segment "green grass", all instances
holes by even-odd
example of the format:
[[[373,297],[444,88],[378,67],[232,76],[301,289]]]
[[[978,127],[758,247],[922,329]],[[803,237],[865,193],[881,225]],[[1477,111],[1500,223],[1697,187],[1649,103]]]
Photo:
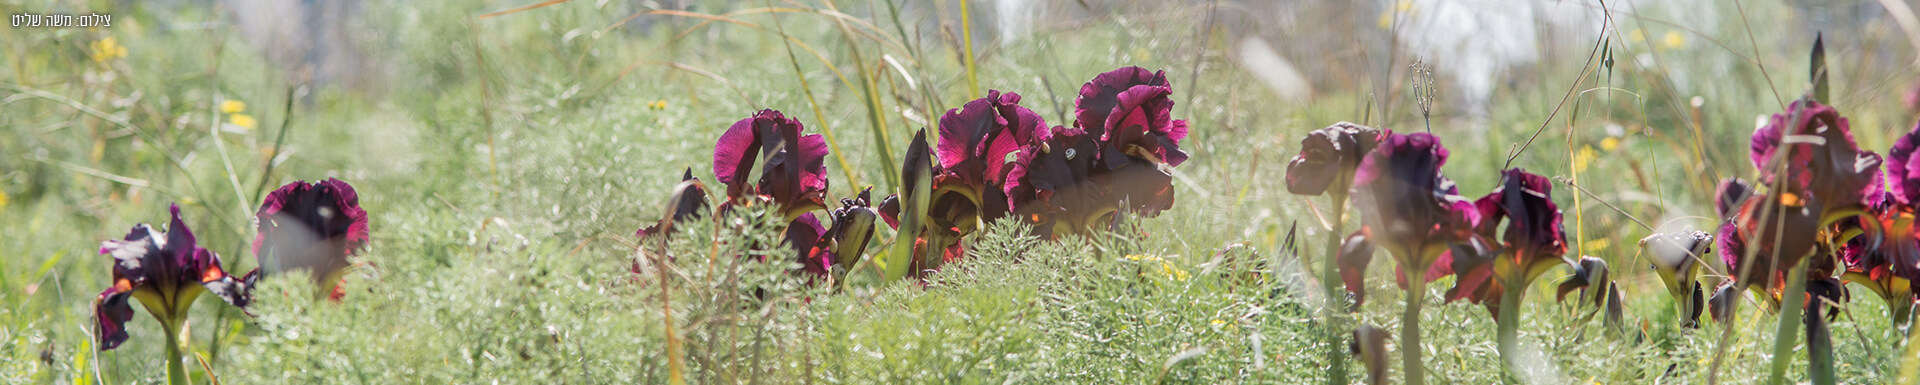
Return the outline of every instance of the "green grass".
[[[969,67],[949,39],[918,35],[907,49],[855,38],[832,19],[815,13],[780,13],[781,32],[821,52],[853,85],[782,39],[766,13],[736,16],[765,30],[718,22],[671,41],[698,18],[661,19],[654,30],[606,29],[637,10],[619,2],[578,1],[486,19],[477,16],[524,4],[459,0],[445,3],[364,3],[366,49],[381,62],[367,88],[318,87],[289,104],[283,73],[228,27],[184,28],[221,17],[219,9],[127,5],[112,29],[0,29],[7,70],[0,72],[0,248],[0,383],[151,383],[164,379],[158,323],[137,314],[125,346],[95,353],[91,302],[111,277],[108,262],[95,248],[137,223],[164,223],[166,204],[178,202],[203,245],[221,254],[230,273],[250,271],[256,186],[335,176],[353,183],[372,219],[373,242],[349,277],[345,302],[311,301],[299,280],[269,279],[250,314],[202,299],[191,315],[193,348],[225,383],[482,383],[497,379],[576,383],[666,383],[669,340],[678,340],[690,383],[1311,383],[1324,379],[1324,328],[1314,267],[1326,236],[1309,204],[1327,210],[1325,199],[1287,195],[1283,170],[1304,131],[1363,116],[1366,84],[1324,89],[1310,102],[1279,102],[1233,62],[1225,31],[1197,44],[1202,17],[1159,17],[1140,6],[1015,42],[974,41],[978,87],[1016,92],[1051,124],[1065,125],[1080,82],[1125,64],[1167,70],[1181,104],[1174,113],[1194,126],[1175,208],[1123,235],[1051,242],[1025,238],[1005,222],[969,239],[973,257],[920,283],[879,281],[860,272],[841,290],[807,286],[781,263],[755,263],[746,255],[786,256],[746,245],[775,243],[771,222],[752,212],[694,224],[666,245],[671,274],[632,274],[635,257],[658,255],[657,244],[640,253],[630,233],[654,218],[684,168],[713,184],[709,152],[722,129],[762,108],[779,109],[820,131],[816,103],[851,171],[829,160],[833,199],[885,182],[895,163],[875,143],[900,155],[915,128],[967,99]],[[1577,93],[1515,165],[1549,176],[1570,176],[1579,148],[1597,147],[1580,173],[1586,195],[1576,216],[1572,188],[1556,189],[1572,230],[1579,220],[1583,253],[1609,259],[1627,299],[1626,331],[1610,330],[1549,295],[1560,271],[1529,290],[1519,335],[1563,383],[1701,383],[1716,349],[1728,352],[1723,382],[1758,383],[1772,346],[1773,318],[1746,305],[1727,345],[1711,321],[1698,331],[1677,328],[1665,292],[1632,245],[1647,232],[1595,199],[1604,200],[1651,224],[1712,225],[1711,176],[1747,176],[1746,144],[1754,116],[1780,110],[1769,89],[1800,90],[1807,38],[1773,26],[1795,17],[1784,5],[1749,5],[1758,55],[1735,18],[1673,50],[1612,38],[1615,64],[1588,77],[1580,90],[1606,85],[1619,90]],[[1532,76],[1500,87],[1483,133],[1444,113],[1432,123],[1455,154],[1445,171],[1472,197],[1488,191],[1509,148],[1533,133],[1576,80],[1589,46],[1543,60]],[[1881,151],[1912,123],[1888,86],[1913,76],[1870,56],[1864,44],[1829,46],[1837,100],[1864,146]],[[1439,303],[1436,289],[1423,316],[1429,374],[1438,382],[1489,383],[1503,380],[1491,318],[1480,306]],[[1857,287],[1847,313],[1833,326],[1840,379],[1860,383],[1890,383],[1904,353],[1878,298]],[[1402,306],[1385,257],[1377,258],[1359,320],[1395,331]],[[259,127],[213,137],[208,127],[220,100],[243,100]],[[842,0],[839,9],[895,38],[919,25],[897,26],[883,4]],[[109,35],[128,47],[128,56],[102,63],[90,59],[88,44]],[[1701,160],[1683,106],[1695,95],[1706,99]],[[1393,114],[1372,122],[1410,132],[1422,123],[1405,98]],[[1672,30],[1659,15],[1621,16],[1621,29]],[[694,10],[715,15],[765,4],[710,2]],[[1610,124],[1625,129],[1617,149],[1598,149]],[[1233,243],[1256,250],[1214,263],[1215,252]],[[1283,252],[1288,229],[1297,228],[1302,257]],[[1901,48],[1896,28],[1860,27]],[[877,102],[869,98],[861,71],[876,71]],[[282,120],[290,123],[284,148],[273,154]],[[883,63],[882,54],[899,61],[912,80]],[[105,6],[105,2],[55,2],[60,7]],[[6,9],[27,9],[28,1],[0,0]],[[1766,62],[1770,80],[1742,56]],[[1645,54],[1663,64],[1645,67],[1632,57]],[[1789,377],[1805,377],[1804,352]]]

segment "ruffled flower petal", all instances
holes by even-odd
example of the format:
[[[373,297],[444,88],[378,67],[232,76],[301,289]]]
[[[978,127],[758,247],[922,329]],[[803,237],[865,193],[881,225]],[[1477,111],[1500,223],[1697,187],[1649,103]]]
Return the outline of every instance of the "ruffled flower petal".
[[[1424,133],[1390,135],[1363,160],[1355,177],[1354,198],[1356,206],[1376,242],[1385,247],[1402,263],[1413,265],[1402,267],[1417,272],[1425,272],[1458,236],[1458,232],[1471,229],[1479,220],[1472,202],[1460,197],[1454,184],[1439,173],[1448,154],[1438,138]]]
[[[1151,71],[1138,67],[1124,67],[1098,75],[1083,86],[1075,103],[1075,126],[1085,129],[1087,133],[1097,138],[1105,137],[1106,123],[1114,110],[1121,105],[1120,94],[1137,86],[1160,87],[1170,87],[1164,71]]]
[[[321,290],[332,291],[331,286],[338,282],[340,273],[351,265],[347,257],[366,247],[369,239],[367,212],[358,205],[357,193],[348,183],[330,178],[316,183],[296,181],[283,186],[270,193],[256,214],[257,230],[253,250],[263,274],[270,275],[297,270],[308,270]]]
[[[95,310],[97,343],[100,350],[111,350],[118,347],[129,338],[126,328],[126,323],[132,320],[134,312],[129,303],[131,297],[132,285],[128,280],[116,277],[114,285],[100,294],[95,300]]]
[[[1340,177],[1350,182],[1360,163],[1373,149],[1384,134],[1382,130],[1346,122],[1338,122],[1333,125],[1309,132],[1301,141],[1301,150],[1288,164],[1286,182],[1289,192],[1299,195],[1321,195]]]
[[[1893,203],[1900,206],[1913,207],[1920,204],[1920,156],[1915,156],[1916,150],[1920,150],[1920,126],[1916,126],[1913,130],[1899,137],[1889,152],[1886,164],[1886,173]]]
[[[1767,124],[1756,129],[1752,137],[1750,156],[1755,167],[1761,171],[1762,182],[1770,183],[1784,176],[1785,184],[1781,187],[1789,194],[1812,194],[1826,205],[1822,211],[1861,210],[1880,190],[1880,157],[1872,152],[1861,151],[1851,135],[1848,120],[1831,107],[1812,100],[1801,100],[1793,103],[1786,112],[1773,115]],[[1771,162],[1784,151],[1790,156],[1778,170]]]
[[[1172,119],[1171,112],[1174,103],[1170,97],[1172,90],[1169,86],[1143,86],[1132,87],[1118,94],[1118,103],[1105,120],[1101,141],[1107,145],[1104,155],[1108,168],[1120,168],[1128,157],[1146,158],[1177,166],[1185,161],[1189,155],[1178,148],[1178,142],[1188,136],[1185,122]]]

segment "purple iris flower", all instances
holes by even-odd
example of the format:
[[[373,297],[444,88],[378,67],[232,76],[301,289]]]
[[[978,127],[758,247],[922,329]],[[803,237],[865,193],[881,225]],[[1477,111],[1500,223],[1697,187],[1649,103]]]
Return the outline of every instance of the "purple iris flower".
[[[101,242],[100,253],[113,257],[112,285],[98,296],[95,302],[99,346],[102,351],[114,349],[129,338],[125,325],[134,315],[130,300],[137,301],[160,322],[171,338],[182,329],[190,307],[200,294],[211,293],[233,305],[243,307],[247,305],[243,283],[223,270],[218,255],[197,245],[195,236],[181,218],[179,206],[171,207],[172,220],[166,232],[159,231],[145,224],[136,225],[123,239]]]
[[[337,301],[344,292],[341,285],[345,271],[351,264],[348,257],[364,249],[369,240],[368,213],[358,205],[357,191],[346,182],[331,178],[318,182],[295,181],[279,188],[268,195],[256,214],[257,234],[252,248],[260,268],[246,277],[249,282],[259,278],[256,274],[271,275],[303,270],[311,274],[315,285]]]

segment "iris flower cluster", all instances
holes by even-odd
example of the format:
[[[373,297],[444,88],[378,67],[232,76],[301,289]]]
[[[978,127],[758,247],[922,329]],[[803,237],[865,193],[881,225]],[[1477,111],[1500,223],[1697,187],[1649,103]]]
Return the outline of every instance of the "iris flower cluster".
[[[1329,195],[1340,214],[1350,195],[1363,227],[1338,241],[1321,275],[1330,287],[1335,279],[1344,283],[1354,309],[1365,300],[1364,273],[1376,249],[1385,249],[1395,263],[1399,283],[1405,288],[1407,305],[1402,324],[1402,346],[1418,346],[1418,322],[1426,283],[1448,275],[1457,277],[1445,296],[1448,301],[1464,300],[1484,305],[1499,322],[1502,354],[1511,350],[1516,334],[1519,301],[1524,291],[1536,278],[1557,267],[1570,266],[1575,275],[1561,284],[1561,295],[1588,287],[1595,303],[1618,309],[1619,297],[1607,277],[1605,262],[1589,257],[1569,261],[1561,212],[1552,199],[1552,183],[1548,178],[1516,168],[1503,171],[1501,184],[1479,199],[1462,197],[1457,186],[1440,171],[1450,154],[1438,137],[1424,133],[1404,134],[1343,122],[1310,132],[1302,141],[1302,151],[1290,161],[1287,178],[1288,191],[1302,195]],[[1418,349],[1402,349],[1409,384],[1424,382]]]
[[[721,212],[752,205],[766,205],[786,218],[785,239],[802,271],[814,278],[841,279],[862,260],[880,222],[897,231],[895,260],[880,261],[887,277],[918,276],[965,257],[963,238],[996,219],[1013,218],[1031,226],[1034,235],[1051,239],[1066,235],[1086,235],[1110,229],[1126,215],[1153,217],[1174,205],[1172,169],[1190,157],[1178,145],[1188,134],[1188,122],[1172,118],[1172,89],[1163,71],[1126,67],[1098,75],[1081,88],[1072,126],[1050,126],[1039,114],[1021,105],[1021,94],[996,90],[944,113],[938,120],[935,140],[929,143],[924,129],[915,136],[902,162],[899,190],[877,199],[870,187],[845,200],[823,220],[815,212],[826,211],[828,184],[824,160],[829,148],[819,134],[804,134],[805,126],[775,110],[765,110],[734,124],[718,140],[714,153],[715,178],[726,187]],[[705,186],[689,172],[675,189],[664,218],[637,231],[642,238],[673,232],[673,223],[703,217],[708,209]]]
[[[114,350],[130,338],[125,325],[134,318],[132,303],[137,302],[160,323],[166,335],[169,380],[173,383],[187,383],[181,354],[187,345],[189,308],[202,294],[211,294],[234,306],[245,308],[254,296],[252,289],[263,276],[299,272],[309,273],[318,291],[314,294],[338,300],[344,295],[343,276],[351,264],[348,258],[364,249],[369,240],[367,213],[359,207],[357,193],[346,183],[333,178],[316,183],[297,181],[269,193],[255,215],[258,232],[251,248],[260,267],[238,278],[225,271],[218,254],[201,246],[176,205],[170,209],[171,221],[164,231],[139,223],[122,239],[101,242],[100,254],[112,256],[112,285],[95,299],[97,341],[101,350]]]
[[[1750,159],[1759,171],[1759,183],[1751,184],[1735,179],[1722,182],[1716,206],[1723,220],[1716,237],[1718,251],[1728,277],[1707,300],[1710,314],[1717,320],[1730,321],[1742,293],[1750,292],[1768,311],[1778,311],[1782,320],[1776,338],[1790,342],[1798,324],[1804,323],[1816,383],[1832,383],[1832,353],[1827,323],[1837,316],[1839,305],[1849,300],[1844,284],[1851,281],[1870,289],[1887,303],[1892,323],[1904,329],[1910,322],[1915,298],[1913,281],[1920,276],[1920,249],[1912,221],[1920,190],[1915,151],[1920,145],[1920,126],[1898,139],[1884,160],[1879,154],[1861,149],[1853,139],[1849,121],[1834,108],[1809,95],[1776,114],[1752,134]],[[1773,363],[1774,378],[1783,375],[1784,359]],[[1791,343],[1779,343],[1775,353],[1791,350]]]

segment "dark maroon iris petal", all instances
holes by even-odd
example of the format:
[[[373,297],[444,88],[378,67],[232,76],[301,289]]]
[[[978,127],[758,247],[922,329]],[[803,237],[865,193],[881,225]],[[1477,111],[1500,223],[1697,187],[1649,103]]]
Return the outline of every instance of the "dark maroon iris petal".
[[[995,128],[1005,126],[1005,122],[993,107],[1000,97],[997,91],[991,91],[988,97],[967,102],[963,107],[950,110],[939,119],[936,157],[943,172],[960,177],[958,182],[970,185],[985,185],[987,161],[979,149],[985,146],[989,139],[1000,131]]]
[[[1920,206],[1920,156],[1915,156],[1916,150],[1920,150],[1920,126],[1916,126],[1913,130],[1899,137],[1889,152],[1886,166],[1887,176],[1893,203],[1899,206],[1910,207]]]
[[[1850,269],[1857,267],[1864,267],[1869,269],[1873,266],[1883,263],[1879,255],[1874,255],[1868,252],[1868,242],[1867,237],[1857,237],[1842,245],[1839,249],[1835,251],[1836,256]]]
[[[1340,175],[1341,145],[1338,138],[1327,131],[1315,130],[1302,139],[1300,153],[1290,160],[1287,169],[1286,182],[1289,192],[1299,195],[1319,195],[1324,193]]]
[[[1859,282],[1872,288],[1875,292],[1887,297],[1890,305],[1906,305],[1912,302],[1913,282],[1920,281],[1920,232],[1915,232],[1913,207],[1886,202],[1898,201],[1898,194],[1893,194],[1871,208],[1868,215],[1859,216],[1862,221],[1874,221],[1875,226],[1859,226],[1863,234],[1853,238],[1839,248],[1836,252],[1845,269],[1843,276],[1846,280]],[[1896,146],[1896,156],[1900,155]]]
[[[124,239],[101,242],[100,253],[114,258],[112,285],[97,297],[95,305],[100,350],[109,350],[117,347],[128,338],[124,324],[132,319],[131,299],[138,297],[151,299],[140,301],[155,317],[172,318],[162,322],[175,322],[186,318],[185,310],[200,293],[211,293],[236,306],[245,307],[247,302],[241,282],[225,272],[217,255],[197,245],[195,237],[181,218],[179,206],[171,207],[172,219],[167,232],[160,232],[145,224],[136,225]]]
[[[1833,108],[1810,100],[1801,100],[1790,105],[1788,111],[1773,115],[1767,124],[1757,129],[1752,136],[1750,156],[1756,168],[1760,169],[1763,182],[1771,183],[1784,175],[1785,184],[1781,186],[1788,193],[1811,194],[1827,205],[1823,211],[1860,210],[1880,191],[1880,157],[1872,152],[1861,151],[1851,135],[1848,121]],[[1788,154],[1782,170],[1776,170],[1771,162],[1784,151]]]
[[[1812,202],[1810,197],[1805,200],[1797,200],[1794,195],[1782,193],[1779,199],[1760,194],[1746,200],[1740,207],[1737,215],[1723,224],[1718,234],[1721,259],[1728,267],[1727,273],[1743,285],[1782,283],[1785,272],[1816,251],[1816,237],[1807,235],[1819,233],[1822,226],[1817,202]]]
[[[132,287],[125,285],[126,280],[116,279],[114,286],[98,295],[95,306],[96,313],[97,341],[100,350],[112,350],[130,338],[126,329],[126,323],[132,320],[134,312],[130,304]]]
[[[1355,203],[1375,242],[1387,247],[1403,263],[1414,263],[1412,267],[1402,266],[1423,273],[1456,237],[1455,233],[1479,222],[1472,203],[1458,195],[1457,188],[1439,172],[1448,154],[1438,138],[1422,133],[1409,134],[1391,134],[1364,159],[1355,177]]]
[[[1171,112],[1174,103],[1170,97],[1172,90],[1169,86],[1147,86],[1143,85],[1129,88],[1118,95],[1118,103],[1105,120],[1101,141],[1107,146],[1102,156],[1106,161],[1108,169],[1122,167],[1129,157],[1143,158],[1164,162],[1171,166],[1177,166],[1187,159],[1188,155],[1178,148],[1178,142],[1187,136],[1188,129],[1186,121],[1171,119]]]
[[[1508,169],[1504,174],[1502,185],[1476,202],[1481,218],[1479,227],[1483,229],[1482,233],[1491,233],[1492,227],[1503,219],[1507,221],[1503,240],[1520,260],[1518,265],[1525,266],[1536,260],[1556,260],[1566,252],[1565,238],[1561,212],[1551,198],[1552,184],[1546,177],[1530,173],[1520,169]]]
[[[900,200],[898,194],[890,194],[881,201],[877,208],[877,212],[881,219],[892,228],[899,228],[900,204]]]
[[[1448,248],[1425,274],[1424,280],[1433,281],[1442,276],[1451,275],[1457,276],[1454,284],[1445,294],[1446,301],[1464,300],[1485,306],[1492,315],[1498,316],[1498,298],[1504,291],[1496,276],[1495,264],[1500,257],[1501,250],[1495,249],[1485,243],[1486,238],[1477,234],[1468,236],[1468,241],[1454,244]]]
[[[1366,270],[1374,255],[1375,247],[1373,243],[1367,239],[1366,234],[1362,231],[1353,233],[1343,240],[1338,258],[1339,272],[1344,286],[1352,300],[1349,310],[1357,310],[1365,302],[1365,291],[1364,278]]]
[[[1473,203],[1475,230],[1459,238],[1434,266],[1435,271],[1429,271],[1427,279],[1431,280],[1447,273],[1444,269],[1449,268],[1458,278],[1447,294],[1448,301],[1463,299],[1482,304],[1497,317],[1500,311],[1498,299],[1509,284],[1526,285],[1547,269],[1561,262],[1560,257],[1566,253],[1565,237],[1561,222],[1561,212],[1551,200],[1551,182],[1545,177],[1518,169],[1509,169],[1503,173],[1502,185]]]
[[[1718,322],[1730,322],[1735,307],[1739,301],[1738,297],[1739,291],[1733,281],[1727,281],[1716,288],[1708,298],[1708,312],[1713,319]]]
[[[1098,75],[1083,86],[1075,103],[1075,126],[1080,127],[1095,138],[1102,138],[1106,136],[1107,123],[1114,110],[1122,105],[1121,94],[1137,86],[1158,87],[1170,87],[1164,71],[1151,71],[1138,67],[1124,67]]]
[[[1038,114],[1018,104],[1021,98],[1018,94],[990,90],[987,97],[970,101],[961,108],[951,110],[941,117],[939,124],[940,135],[936,148],[941,170],[935,180],[935,198],[931,203],[939,210],[953,211],[951,221],[964,222],[975,219],[988,222],[1006,216],[1010,209],[1006,204],[1004,189],[1013,159],[1009,159],[1026,144],[1043,142],[1050,135],[1045,122]]]
[[[1111,194],[1122,203],[1129,212],[1148,217],[1154,217],[1173,206],[1175,200],[1172,176],[1170,172],[1159,168],[1157,164],[1135,158],[1121,168],[1106,172],[1096,173],[1096,180],[1109,187]]]
[[[655,223],[637,231],[636,235],[644,238],[651,236],[671,233],[676,223],[699,218],[709,210],[706,189],[703,183],[693,176],[689,168],[684,174],[682,181],[674,187],[672,196],[668,199],[667,214]]]
[[[267,197],[256,214],[257,234],[253,244],[253,251],[265,276],[296,270],[305,270],[312,274],[315,282],[321,289],[330,291],[336,282],[325,282],[351,265],[347,258],[365,247],[369,239],[367,212],[358,205],[357,193],[348,183],[330,178],[316,183],[296,181],[278,188]]]
[[[1716,231],[1715,238],[1719,256],[1723,264],[1727,265],[1730,270],[1734,269],[1747,252],[1747,242],[1741,233],[1739,226],[1731,222],[1725,222]]]
[[[804,126],[796,120],[787,118],[778,111],[769,109],[737,122],[724,133],[716,144],[714,155],[714,167],[718,180],[726,186],[729,199],[739,199],[750,193],[769,196],[791,216],[801,212],[824,208],[824,200],[828,185],[824,160],[829,151],[825,141],[819,134],[803,134]],[[756,163],[762,157],[766,163],[760,166],[759,180],[750,183],[743,180],[753,174]]]
[[[1850,301],[1850,295],[1840,280],[1832,277],[1813,277],[1807,282],[1806,291],[1807,297],[1803,303],[1803,309],[1810,309],[1802,317],[1812,317],[1824,314],[1828,322],[1836,321],[1839,315],[1836,310],[1841,306]]]
[[[821,223],[813,213],[803,213],[788,225],[784,236],[787,244],[794,250],[796,257],[802,265],[804,271],[816,277],[826,277],[833,266],[833,255],[822,248],[817,247],[826,231]]]
[[[1345,177],[1350,181],[1361,161],[1377,144],[1383,135],[1382,130],[1346,122],[1338,122],[1331,126],[1311,131],[1301,141],[1301,150],[1288,164],[1286,181],[1289,192],[1300,195],[1321,195],[1339,178]]]
[[[1716,190],[1716,213],[1723,218],[1729,218],[1736,213],[1735,211],[1740,205],[1752,192],[1752,188],[1746,181],[1736,178],[1729,178],[1721,181]]]
[[[1010,169],[1005,193],[1008,206],[1014,215],[1035,226],[1035,232],[1044,237],[1053,237],[1057,224],[1063,232],[1074,233],[1093,226],[1117,209],[1118,199],[1111,194],[1107,186],[1095,181],[1097,144],[1089,134],[1079,129],[1055,126],[1045,141],[1029,145],[1021,150],[1018,160]]]

